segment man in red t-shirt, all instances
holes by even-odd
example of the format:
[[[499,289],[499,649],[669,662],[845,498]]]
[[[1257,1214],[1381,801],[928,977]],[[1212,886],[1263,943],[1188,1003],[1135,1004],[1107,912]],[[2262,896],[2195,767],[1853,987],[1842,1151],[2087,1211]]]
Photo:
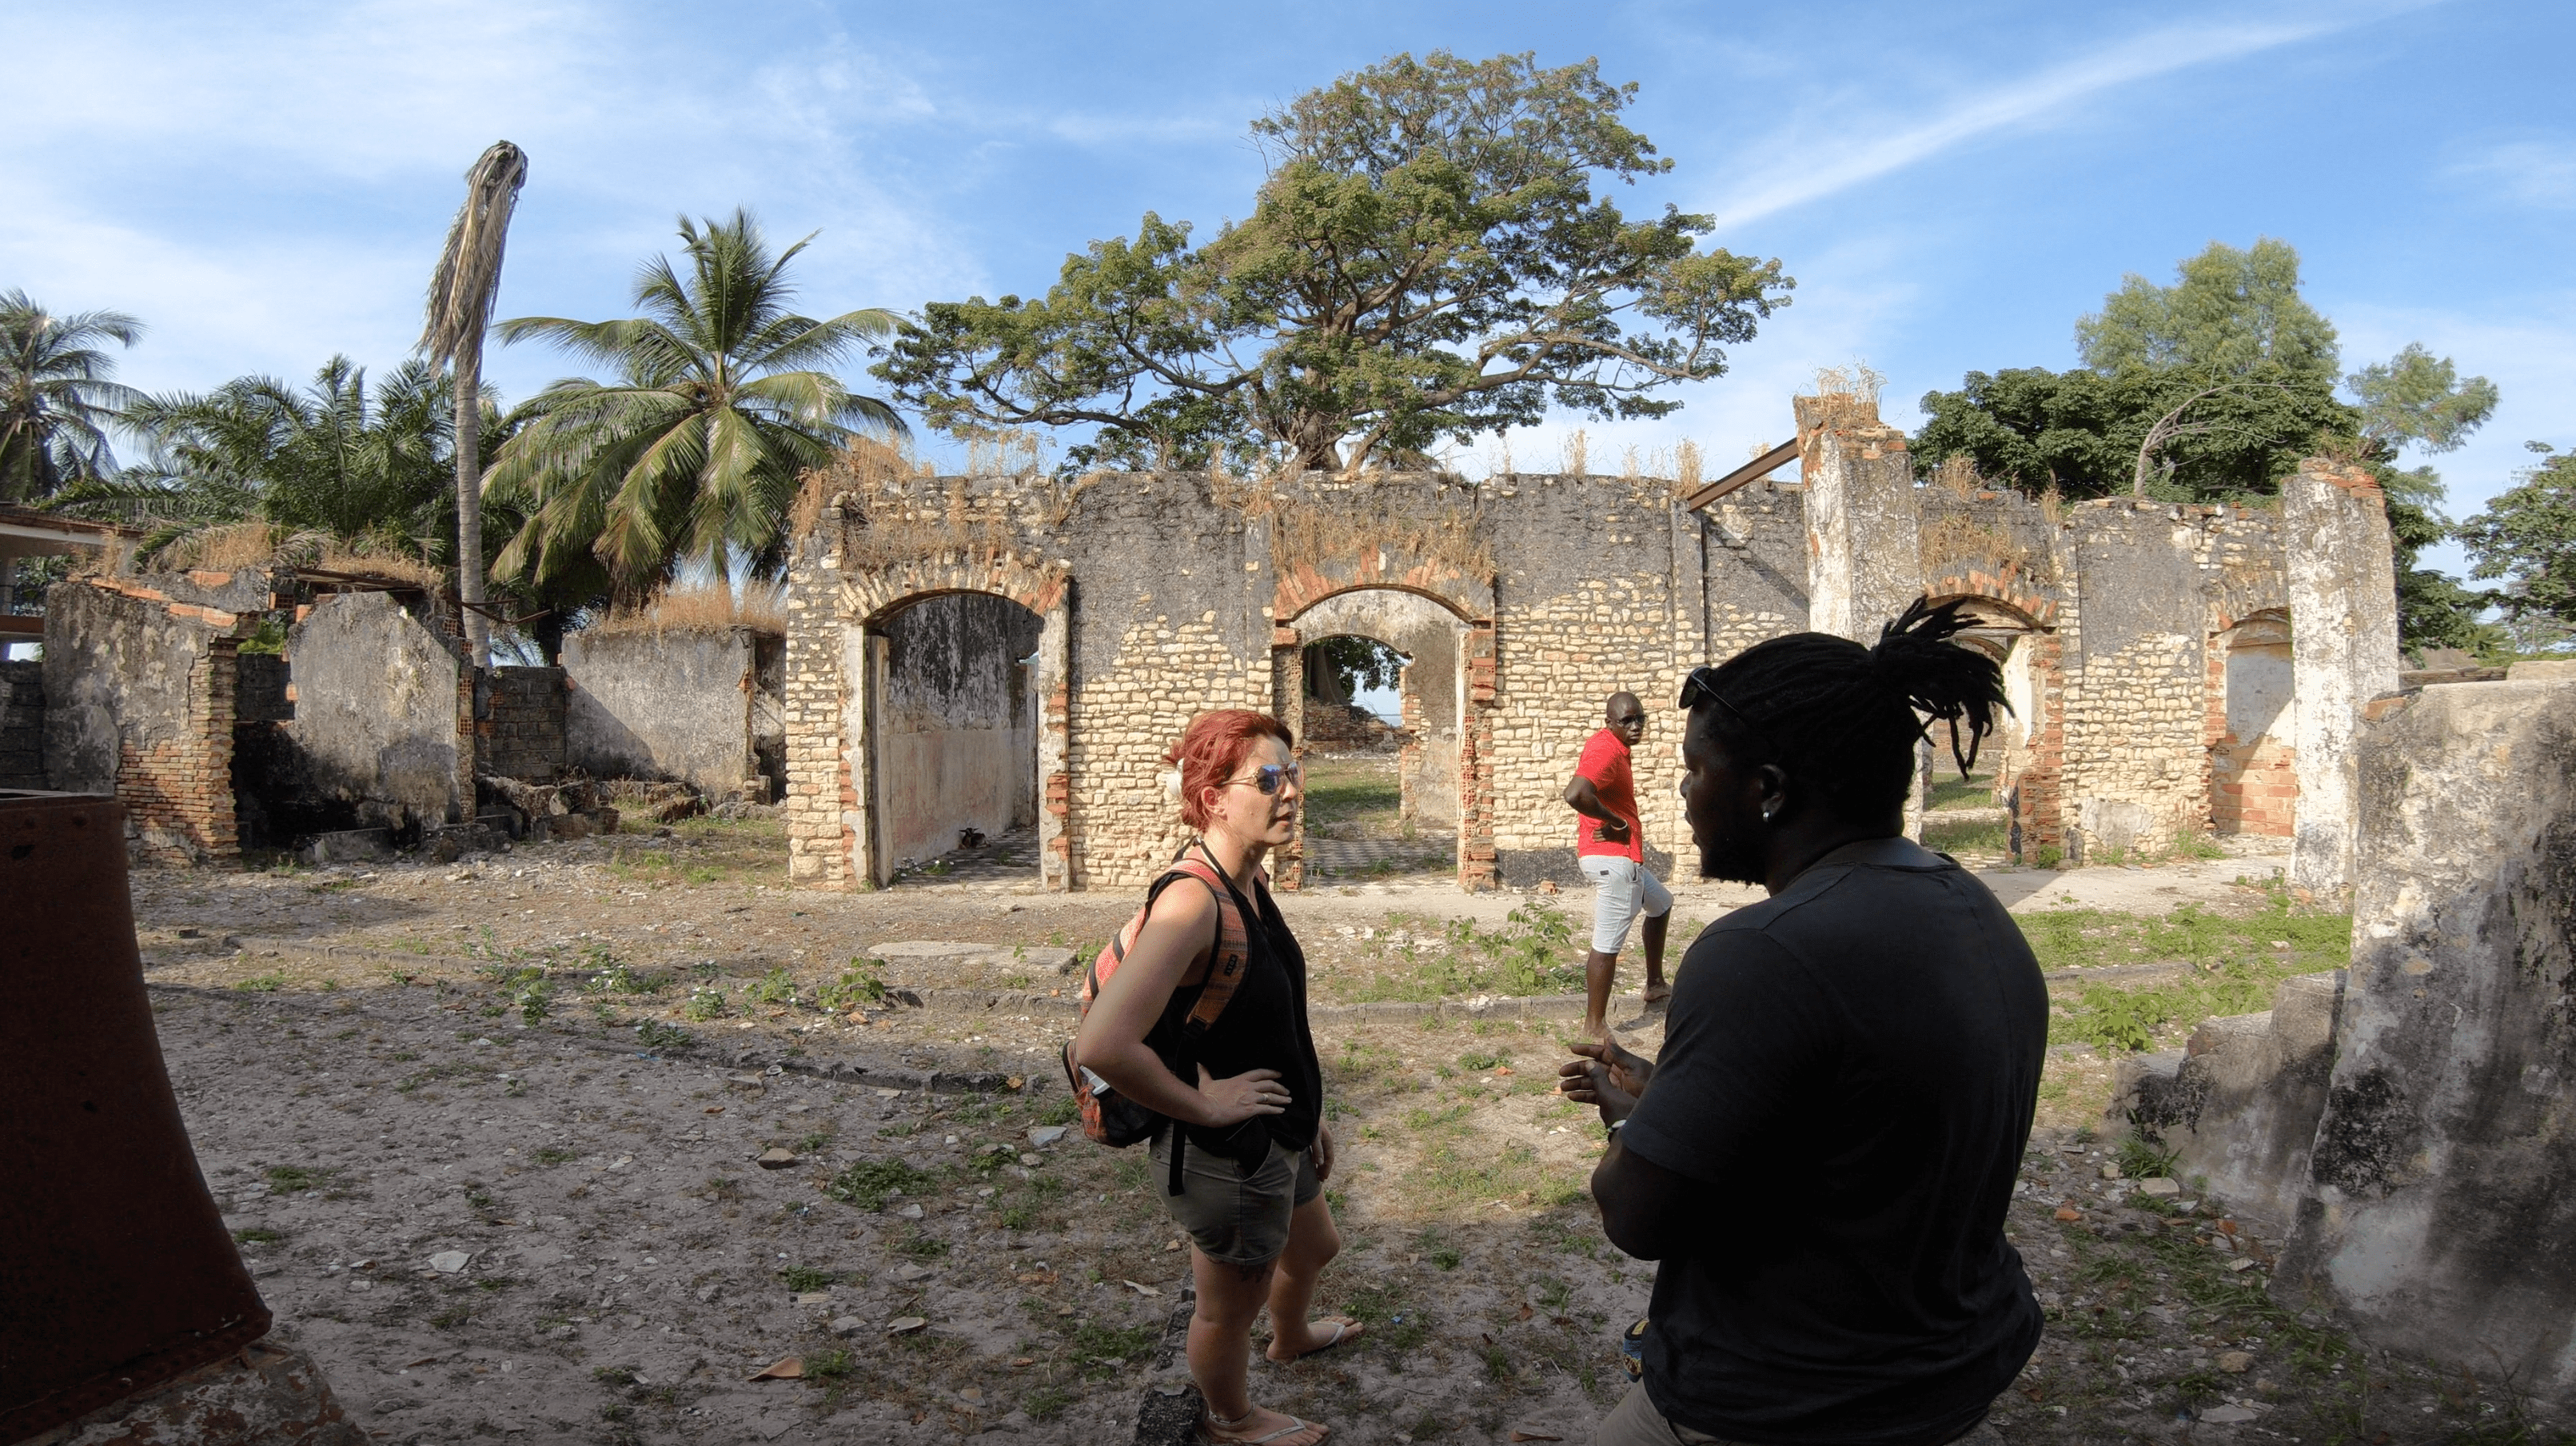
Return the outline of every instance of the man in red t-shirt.
[[[1606,1037],[1606,1010],[1620,954],[1633,921],[1643,911],[1646,958],[1645,1002],[1651,1005],[1671,996],[1663,975],[1663,959],[1673,897],[1645,866],[1631,766],[1631,750],[1644,734],[1645,711],[1635,695],[1624,691],[1611,694],[1605,709],[1605,725],[1587,741],[1563,798],[1578,814],[1577,854],[1579,868],[1596,886],[1594,933],[1586,962],[1586,1032],[1596,1038]]]

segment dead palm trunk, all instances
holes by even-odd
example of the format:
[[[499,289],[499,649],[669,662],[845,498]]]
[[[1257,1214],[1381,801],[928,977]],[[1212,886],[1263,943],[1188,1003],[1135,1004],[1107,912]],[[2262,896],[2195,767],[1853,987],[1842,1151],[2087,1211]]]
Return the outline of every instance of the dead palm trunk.
[[[480,356],[500,278],[508,225],[528,168],[526,155],[511,142],[499,141],[485,151],[466,175],[468,194],[450,229],[429,290],[425,329],[418,347],[434,364],[453,363],[455,387],[454,445],[458,496],[458,586],[471,658],[475,667],[489,667],[489,624],[481,609],[485,601],[480,509]]]

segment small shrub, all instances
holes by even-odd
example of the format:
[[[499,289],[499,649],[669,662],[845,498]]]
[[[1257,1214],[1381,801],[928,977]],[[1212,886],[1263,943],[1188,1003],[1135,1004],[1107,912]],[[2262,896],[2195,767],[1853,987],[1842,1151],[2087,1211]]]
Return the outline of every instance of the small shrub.
[[[856,1366],[853,1356],[848,1349],[836,1349],[806,1358],[804,1372],[806,1379],[828,1381],[851,1375]]]
[[[854,956],[839,978],[821,985],[815,993],[814,1004],[824,1011],[836,1013],[881,1003],[887,998],[887,990],[882,973],[882,960]]]
[[[670,983],[666,976],[640,973],[622,961],[608,962],[583,983],[583,987],[587,992],[632,995],[656,995]]]
[[[747,1000],[753,1004],[794,1006],[798,1002],[799,997],[793,979],[783,966],[772,970],[745,990]]]
[[[700,985],[692,990],[683,1011],[690,1020],[703,1021],[724,1017],[728,1010],[722,989]]]

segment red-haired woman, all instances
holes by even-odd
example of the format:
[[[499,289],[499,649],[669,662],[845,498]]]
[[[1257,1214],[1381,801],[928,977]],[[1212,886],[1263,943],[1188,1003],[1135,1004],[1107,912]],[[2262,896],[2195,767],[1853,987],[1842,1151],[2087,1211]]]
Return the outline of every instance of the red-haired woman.
[[[1204,1442],[1313,1446],[1328,1430],[1251,1404],[1247,1387],[1250,1328],[1266,1301],[1273,1319],[1269,1358],[1287,1362],[1357,1337],[1363,1327],[1350,1320],[1306,1318],[1318,1276],[1340,1245],[1321,1185],[1333,1168],[1333,1141],[1322,1120],[1320,1068],[1308,1025],[1303,955],[1263,884],[1262,859],[1291,840],[1303,784],[1288,729],[1274,717],[1243,709],[1200,715],[1165,760],[1177,769],[1183,821],[1201,835],[1190,847],[1215,867],[1249,936],[1247,965],[1231,1001],[1190,1051],[1176,1047],[1206,978],[1221,922],[1214,883],[1159,884],[1137,938],[1088,1011],[1073,1048],[1077,1062],[1134,1102],[1177,1122],[1153,1140],[1154,1180],[1169,1215],[1192,1236],[1196,1303],[1188,1338],[1188,1361],[1210,1412],[1199,1428]],[[1171,1157],[1181,1151],[1180,1191],[1172,1193]]]

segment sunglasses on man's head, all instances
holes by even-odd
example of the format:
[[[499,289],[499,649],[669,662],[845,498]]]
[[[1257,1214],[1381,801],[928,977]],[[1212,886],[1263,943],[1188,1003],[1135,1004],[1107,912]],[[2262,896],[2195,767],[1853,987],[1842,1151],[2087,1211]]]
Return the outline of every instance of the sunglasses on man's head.
[[[1679,697],[1678,707],[1687,714],[1703,701],[1714,703],[1729,714],[1772,754],[1776,756],[1780,751],[1765,730],[1719,692],[1716,685],[1718,670],[1712,666],[1702,666],[1693,669],[1686,678]]]
[[[1249,784],[1266,796],[1276,795],[1284,784],[1293,784],[1302,788],[1302,767],[1296,764],[1284,765],[1260,765],[1250,776],[1228,780],[1229,784]]]

